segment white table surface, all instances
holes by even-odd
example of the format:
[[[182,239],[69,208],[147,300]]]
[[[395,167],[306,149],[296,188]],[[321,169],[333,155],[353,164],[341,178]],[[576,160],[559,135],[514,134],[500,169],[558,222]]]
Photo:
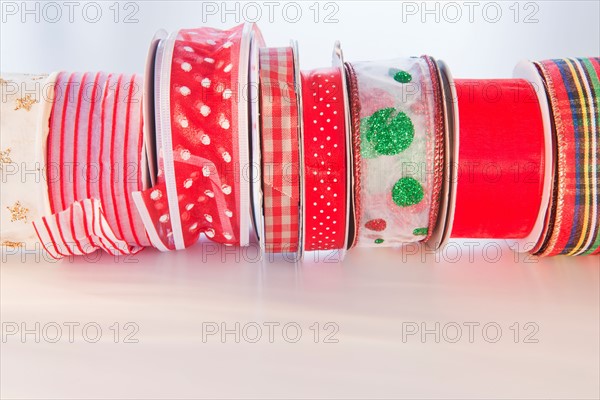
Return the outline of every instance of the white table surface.
[[[147,250],[127,260],[116,260],[104,254],[99,262],[86,262],[80,258],[53,263],[35,259],[35,255],[5,255],[0,272],[0,311],[4,330],[10,322],[34,331],[39,321],[40,344],[35,342],[35,335],[4,334],[1,346],[0,391],[1,398],[120,398],[362,398],[598,398],[600,391],[599,375],[600,299],[600,257],[530,259],[503,247],[497,261],[499,246],[482,243],[472,246],[472,259],[467,245],[452,244],[437,256],[420,249],[360,249],[349,252],[343,263],[306,260],[301,266],[286,262],[259,262],[254,247],[236,253],[207,243],[172,255]],[[222,325],[235,332],[236,321],[240,323],[238,344],[233,333],[202,336],[211,327]],[[133,338],[139,343],[124,343],[127,321],[140,328]],[[432,329],[439,323],[439,344],[434,333],[409,335],[410,327]],[[81,330],[86,323],[98,324],[103,331],[98,343],[87,343],[96,337],[95,329]],[[56,331],[52,322],[62,326],[62,340],[52,344]],[[336,343],[328,343],[324,336],[337,326]],[[70,342],[67,323],[79,323]],[[314,322],[320,323],[318,343],[314,343]],[[115,322],[120,323],[118,343],[114,343]],[[262,336],[255,344],[256,324],[261,326]],[[298,342],[290,343],[296,338],[295,325],[303,330]],[[461,327],[462,337],[455,342],[457,324]],[[274,324],[271,344],[267,323]],[[502,330],[502,336],[496,341],[496,326]],[[475,324],[471,341],[468,324]],[[514,323],[519,323],[517,343]]]

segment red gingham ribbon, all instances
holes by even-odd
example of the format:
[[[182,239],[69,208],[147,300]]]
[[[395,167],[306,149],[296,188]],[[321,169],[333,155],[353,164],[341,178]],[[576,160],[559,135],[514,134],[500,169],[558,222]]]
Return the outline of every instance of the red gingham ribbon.
[[[346,159],[346,133],[342,78],[340,70],[336,68],[326,68],[301,73],[303,102],[304,144],[304,166],[305,198],[304,229],[305,251],[322,250],[346,249],[346,174],[347,170]]]
[[[294,252],[298,251],[299,207],[299,159],[298,136],[298,113],[294,80],[294,68],[292,48],[260,48],[261,121],[263,193],[265,226],[265,248],[267,252]]]

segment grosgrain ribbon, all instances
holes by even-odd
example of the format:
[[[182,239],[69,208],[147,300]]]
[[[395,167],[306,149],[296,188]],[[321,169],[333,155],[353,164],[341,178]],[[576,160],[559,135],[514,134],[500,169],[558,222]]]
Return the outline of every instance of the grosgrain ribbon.
[[[433,174],[429,173],[428,166],[433,164],[433,153],[436,130],[434,117],[436,105],[433,94],[433,85],[428,64],[423,58],[412,58],[375,62],[352,63],[357,79],[361,110],[361,182],[360,195],[363,206],[358,234],[360,246],[393,246],[425,239],[430,229],[429,222],[433,188]]]
[[[304,150],[304,181],[305,187],[304,230],[305,251],[321,250],[346,249],[346,217],[347,182],[345,112],[344,108],[342,78],[339,68],[324,68],[306,72],[301,72],[304,134],[303,140]]]
[[[159,172],[156,186],[141,193],[134,193],[134,197],[153,245],[163,251],[185,248],[195,243],[202,232],[213,241],[229,245],[246,245],[248,232],[240,226],[247,212],[240,204],[247,204],[247,190],[242,188],[241,167],[247,160],[240,155],[247,154],[246,143],[245,127],[238,126],[238,105],[247,99],[238,98],[241,89],[238,78],[247,71],[240,64],[240,49],[244,24],[225,31],[209,28],[181,30],[158,49],[162,56],[157,78],[158,103],[157,138]]]
[[[141,106],[141,79],[136,76],[89,73],[63,73],[58,75],[55,87],[55,96],[49,123],[50,127],[47,149],[48,187],[52,215],[34,223],[38,236],[49,253],[59,256],[89,253],[99,248],[114,252],[118,248],[119,253],[132,253],[149,244],[145,231],[133,203],[130,193],[143,188],[141,163],[143,139]],[[87,224],[80,224],[74,220],[102,221],[101,229],[91,232]],[[81,202],[89,199],[88,207]],[[88,244],[85,248],[80,245],[84,242]],[[61,250],[53,252],[52,247]],[[98,240],[90,239],[97,236]]]
[[[547,233],[532,252],[542,256],[600,254],[600,221],[599,217],[600,195],[600,153],[600,58],[578,58],[576,59],[565,59],[547,60],[536,63],[539,71],[545,82],[554,119],[557,157],[557,171],[554,178],[554,192]]]
[[[456,201],[452,237],[457,238],[521,239],[532,233],[541,205],[544,177],[544,131],[540,107],[535,90],[529,82],[519,79],[477,80],[456,80],[460,126],[460,142]]]
[[[259,55],[261,95],[260,99],[261,121],[262,169],[265,228],[265,248],[269,253],[294,252],[298,251],[299,227],[299,159],[298,136],[298,109],[294,79],[294,65],[292,48],[262,48]]]

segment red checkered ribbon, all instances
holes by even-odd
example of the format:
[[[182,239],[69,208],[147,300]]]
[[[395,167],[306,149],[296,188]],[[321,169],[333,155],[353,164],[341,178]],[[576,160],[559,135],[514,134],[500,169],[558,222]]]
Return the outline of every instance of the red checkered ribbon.
[[[304,175],[306,199],[305,198],[304,228],[305,251],[346,249],[346,180],[347,168],[346,164],[345,111],[342,91],[343,89],[341,71],[336,68],[327,68],[302,73],[303,118],[304,128]]]
[[[294,69],[292,48],[264,48],[260,50],[261,118],[262,169],[265,228],[264,246],[267,253],[294,252],[298,251],[299,207],[299,159],[298,136],[298,108],[294,83]]]

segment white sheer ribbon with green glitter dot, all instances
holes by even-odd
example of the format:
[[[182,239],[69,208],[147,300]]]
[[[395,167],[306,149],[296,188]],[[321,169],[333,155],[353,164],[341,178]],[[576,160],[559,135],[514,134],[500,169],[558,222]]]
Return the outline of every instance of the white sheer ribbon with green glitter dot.
[[[435,134],[435,106],[432,83],[428,66],[423,58],[410,58],[385,61],[351,63],[356,71],[361,110],[361,137],[362,175],[361,200],[364,205],[358,235],[358,246],[366,247],[396,246],[407,243],[423,240],[428,233],[433,181],[432,165]]]

